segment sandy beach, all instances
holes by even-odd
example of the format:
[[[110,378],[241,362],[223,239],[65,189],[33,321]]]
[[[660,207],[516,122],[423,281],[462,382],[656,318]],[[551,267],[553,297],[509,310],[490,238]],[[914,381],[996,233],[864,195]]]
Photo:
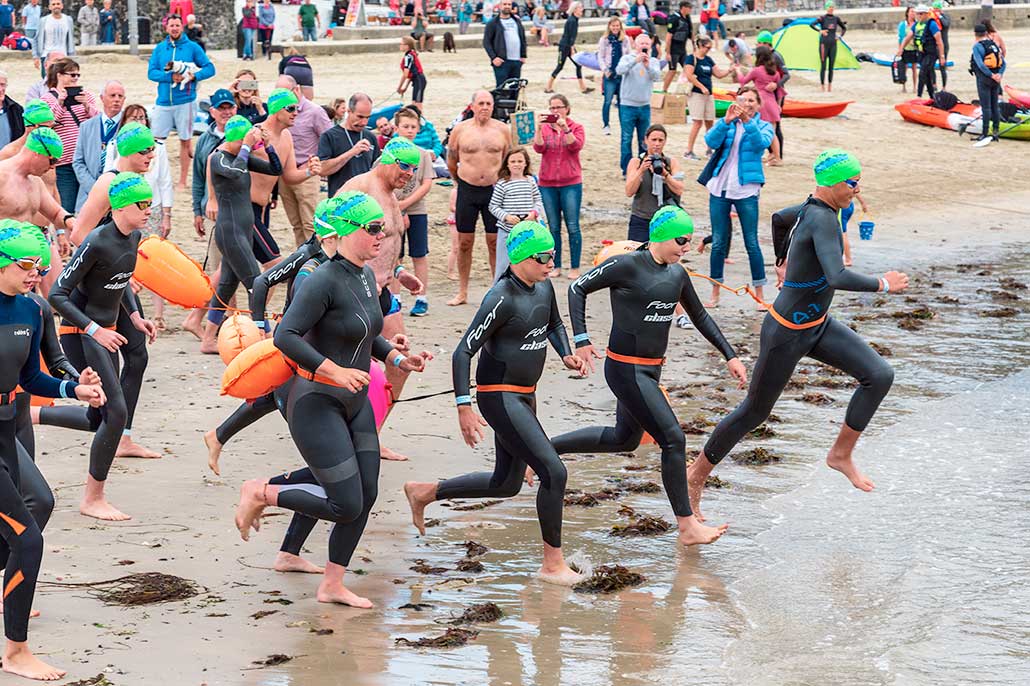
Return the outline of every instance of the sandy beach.
[[[383,462],[379,498],[353,566],[353,589],[377,604],[368,612],[316,603],[317,577],[269,569],[290,516],[271,509],[260,531],[244,544],[232,523],[241,480],[303,466],[280,416],[269,416],[225,447],[220,478],[209,471],[202,436],[238,404],[218,393],[224,365],[217,356],[202,356],[192,335],[173,329],[153,344],[133,437],[163,454],[162,460],[116,460],[108,485],[109,498],[134,519],[124,524],[89,521],[77,513],[91,436],[50,427],[37,431],[37,461],[55,492],[57,506],[49,525],[30,641],[42,656],[85,684],[141,685],[330,684],[623,684],[941,683],[950,671],[955,683],[1027,683],[1030,657],[1025,583],[1028,565],[1022,544],[1004,533],[1027,530],[1026,427],[1025,377],[1005,380],[1027,366],[1030,296],[1017,292],[1012,318],[981,318],[996,307],[1000,276],[1027,282],[1028,144],[1010,140],[973,150],[968,137],[903,122],[892,106],[905,99],[885,68],[866,64],[857,72],[838,72],[833,94],[819,94],[817,74],[794,71],[789,96],[810,101],[854,100],[842,117],[826,120],[786,119],[785,165],[766,170],[760,234],[769,265],[768,215],[812,192],[811,160],[827,146],[853,150],[864,162],[862,189],[877,221],[874,241],[853,243],[856,270],[872,273],[899,268],[915,277],[909,293],[883,306],[893,311],[928,303],[938,315],[920,333],[900,330],[872,296],[838,295],[839,316],[893,352],[897,383],[855,454],[880,488],[862,495],[820,465],[845,409],[850,387],[826,391],[831,403],[821,408],[785,396],[776,410],[784,422],[770,445],[784,463],[757,470],[727,461],[718,473],[733,485],[706,496],[706,515],[732,524],[724,540],[702,551],[677,552],[674,537],[612,539],[607,530],[621,519],[614,504],[566,510],[566,549],[597,564],[619,562],[649,577],[642,587],[608,597],[584,596],[532,580],[540,545],[531,489],[497,507],[459,513],[434,504],[426,514],[442,521],[422,539],[411,526],[400,484],[492,468],[492,439],[472,451],[461,441],[450,395],[396,406],[383,433],[383,443],[410,456],[410,462]],[[445,279],[448,188],[436,186],[429,196],[432,268],[429,317],[405,322],[416,347],[431,350],[437,359],[405,388],[408,396],[450,389],[450,353],[489,283],[482,237],[477,242],[470,306],[447,308],[455,284]],[[586,126],[583,228],[586,266],[603,239],[623,239],[629,207],[618,168],[618,135],[601,135],[600,93],[578,94],[574,81],[561,80],[556,90],[570,95],[573,118]],[[715,421],[742,398],[707,344],[692,330],[674,330],[664,377],[683,421],[700,413]],[[601,376],[576,381],[552,355],[540,385],[540,418],[549,434],[611,420],[615,403]],[[428,81],[426,112],[441,134],[475,89],[494,82],[482,51],[423,55]],[[362,90],[382,102],[397,84],[400,52],[394,57],[313,57],[318,102]],[[156,571],[194,581],[200,593],[184,601],[125,608],[102,604],[84,584]],[[571,456],[569,487],[589,492],[613,476],[658,480],[658,455],[644,446],[633,456]],[[506,614],[465,648],[417,650],[396,645],[394,638],[437,634],[471,602],[496,602]],[[83,85],[97,91],[108,77],[123,80],[129,103],[154,101],[143,63],[127,57],[93,56],[82,61]],[[759,318],[750,299],[726,297],[713,314],[750,369],[758,350]],[[1003,498],[1007,508],[941,494],[960,487],[964,455],[936,454],[942,441],[995,460],[996,474],[981,476],[984,499]],[[1005,32],[1009,49],[1007,83],[1030,88],[1030,29]],[[532,46],[526,69],[531,107],[546,104],[542,88],[558,51]],[[972,36],[952,35],[951,90],[968,102],[976,91],[965,67]],[[172,239],[199,260],[206,246],[193,235],[188,193],[177,192]],[[29,63],[6,63],[10,95],[20,100],[38,75]],[[856,51],[893,51],[894,34],[856,31],[846,37]],[[682,203],[707,236],[707,192],[690,182]],[[453,572],[469,539],[487,546],[481,573]],[[991,517],[953,548],[947,524],[979,513]],[[1000,577],[960,608],[948,606],[948,590]],[[625,497],[641,511],[672,518],[664,494]],[[742,241],[736,240],[726,282],[743,285],[748,275]],[[205,94],[245,65],[227,53],[213,54],[218,74]],[[588,316],[591,331],[605,332],[611,320],[606,298],[594,299]],[[328,527],[318,525],[304,556],[323,564]],[[283,211],[273,212],[274,232],[286,254],[293,242]],[[275,74],[275,62],[251,61],[267,96]],[[688,126],[671,126],[668,154],[682,155]],[[451,571],[427,576],[410,569],[417,559]],[[707,273],[708,260],[691,253],[689,267]],[[700,447],[705,435],[687,435],[688,457]],[[255,665],[275,654],[293,658],[280,665]],[[946,578],[938,565],[968,559]],[[701,170],[700,163],[683,162],[689,180]],[[891,638],[871,638],[889,625]],[[0,674],[0,684],[24,682]]]

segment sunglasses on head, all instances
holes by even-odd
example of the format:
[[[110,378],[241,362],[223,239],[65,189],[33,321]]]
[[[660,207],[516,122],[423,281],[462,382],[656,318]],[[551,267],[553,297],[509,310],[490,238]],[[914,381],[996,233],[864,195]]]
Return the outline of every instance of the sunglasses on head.
[[[675,243],[679,246],[683,246],[687,245],[690,241],[690,236],[678,236],[674,238]]]
[[[851,189],[855,189],[859,186],[860,180],[854,180],[848,179],[843,182]]]
[[[40,276],[44,276],[49,273],[50,267],[43,268],[41,258],[15,258],[3,252],[0,252],[0,258],[7,259],[24,271],[38,270]]]
[[[552,250],[547,252],[536,253],[530,257],[537,262],[542,265],[546,265],[553,261],[555,253]]]
[[[298,105],[292,104],[281,108],[285,111],[289,113],[296,113],[299,109]]]

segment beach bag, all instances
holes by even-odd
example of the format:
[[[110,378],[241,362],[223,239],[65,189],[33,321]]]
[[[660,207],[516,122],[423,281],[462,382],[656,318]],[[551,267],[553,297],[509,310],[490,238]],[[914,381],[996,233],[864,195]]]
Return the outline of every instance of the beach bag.
[[[891,64],[891,70],[892,82],[896,84],[906,84],[906,74],[905,65],[899,57],[895,57]]]
[[[536,118],[535,111],[528,108],[525,96],[525,85],[519,87],[515,110],[510,117],[510,124],[512,140],[519,146],[526,146],[531,144],[534,140],[536,128]]]
[[[950,111],[952,109],[960,102],[957,96],[949,92],[943,91],[937,91],[933,96],[933,107],[938,109]]]

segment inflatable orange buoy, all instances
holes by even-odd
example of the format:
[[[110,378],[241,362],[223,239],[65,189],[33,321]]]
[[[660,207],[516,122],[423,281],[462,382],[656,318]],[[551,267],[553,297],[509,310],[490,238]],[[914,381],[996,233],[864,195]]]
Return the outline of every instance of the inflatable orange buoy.
[[[250,317],[244,314],[237,313],[224,320],[218,334],[217,343],[218,352],[222,360],[227,365],[243,350],[264,339],[262,333]]]
[[[158,236],[154,235],[146,238],[138,245],[138,257],[134,277],[148,289],[167,301],[185,308],[200,308],[208,305],[214,293],[210,280],[198,263],[183,252],[177,245]]]
[[[611,257],[620,254],[632,252],[642,244],[638,242],[629,240],[619,241],[612,241],[606,240],[602,242],[603,247],[597,254],[593,261],[593,265],[596,266]]]
[[[640,445],[650,445],[657,444],[657,441],[649,434],[645,431],[641,439]],[[666,390],[664,386],[659,385],[659,388],[665,397],[667,401],[671,404],[671,399]]]
[[[269,338],[254,343],[235,356],[228,365],[222,377],[222,394],[245,400],[250,400],[266,395],[287,381],[293,374],[293,369],[279,350],[275,347],[273,339]]]

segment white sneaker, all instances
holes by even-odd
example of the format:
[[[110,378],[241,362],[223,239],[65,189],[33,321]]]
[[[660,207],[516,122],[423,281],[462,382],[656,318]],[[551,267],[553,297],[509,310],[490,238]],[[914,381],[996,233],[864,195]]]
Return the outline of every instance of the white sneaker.
[[[605,126],[604,128],[603,126],[603,131],[604,135],[609,136],[611,135],[611,131],[610,126]]]
[[[681,329],[686,329],[691,328],[691,322],[688,316],[685,314],[683,315],[679,315],[676,319],[676,326]]]

